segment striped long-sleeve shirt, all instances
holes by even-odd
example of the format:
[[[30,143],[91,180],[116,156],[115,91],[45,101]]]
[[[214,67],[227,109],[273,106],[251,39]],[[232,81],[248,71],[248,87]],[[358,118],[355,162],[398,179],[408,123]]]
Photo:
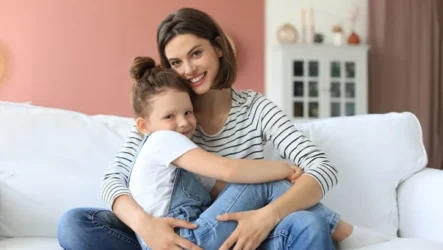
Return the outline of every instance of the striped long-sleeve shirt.
[[[282,157],[293,162],[301,168],[305,174],[311,175],[320,184],[324,196],[338,181],[338,174],[336,169],[327,158],[324,153],[298,130],[290,120],[275,104],[259,93],[252,91],[241,91],[233,90],[231,111],[224,126],[220,132],[214,135],[207,135],[198,125],[191,140],[204,150],[215,153],[224,157],[237,158],[264,159],[264,146],[269,140],[279,152]],[[117,197],[124,194],[131,195],[128,186],[128,180],[131,168],[135,160],[135,156],[142,144],[142,138],[134,125],[129,134],[128,139],[106,171],[102,188],[102,199],[111,207]]]

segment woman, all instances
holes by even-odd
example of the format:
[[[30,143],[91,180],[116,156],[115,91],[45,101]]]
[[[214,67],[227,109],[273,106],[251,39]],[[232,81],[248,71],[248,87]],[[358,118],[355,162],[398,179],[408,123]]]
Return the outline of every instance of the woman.
[[[271,141],[283,157],[300,166],[305,172],[289,190],[274,202],[282,222],[276,221],[266,208],[246,212],[221,215],[218,219],[222,221],[237,221],[237,228],[221,248],[228,249],[235,244],[235,249],[255,249],[259,247],[265,248],[279,230],[280,225],[291,224],[295,225],[294,230],[284,237],[293,237],[300,249],[308,249],[313,242],[322,242],[322,249],[331,249],[332,244],[330,233],[334,231],[333,238],[337,241],[343,240],[343,247],[360,247],[362,235],[374,243],[387,240],[368,231],[357,230],[347,223],[340,220],[336,231],[310,210],[338,181],[336,170],[321,151],[292,126],[289,120],[274,104],[258,93],[237,91],[230,88],[236,79],[236,62],[232,48],[219,26],[206,14],[194,9],[181,9],[166,18],[159,26],[157,40],[161,61],[164,66],[173,68],[179,75],[187,81],[196,95],[194,110],[199,126],[192,140],[203,149],[224,156],[257,159],[263,158],[263,145],[265,141]],[[122,149],[106,172],[104,179],[102,196],[114,213],[106,210],[82,208],[70,210],[61,219],[59,229],[59,242],[64,249],[139,249],[134,230],[151,249],[201,249],[192,243],[181,238],[173,232],[175,227],[192,229],[196,226],[184,221],[168,218],[157,218],[145,213],[132,197],[127,186],[128,177],[136,154],[143,139],[134,127]],[[212,188],[211,196],[216,197],[227,183],[204,178],[203,183]],[[257,136],[249,137],[254,131]]]

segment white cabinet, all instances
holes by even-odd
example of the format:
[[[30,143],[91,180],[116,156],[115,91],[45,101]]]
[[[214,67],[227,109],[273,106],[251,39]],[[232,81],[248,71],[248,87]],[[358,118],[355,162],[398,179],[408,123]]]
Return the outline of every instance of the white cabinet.
[[[296,120],[305,120],[319,118],[342,116],[350,116],[358,114],[366,114],[368,110],[367,61],[368,46],[364,45],[356,46],[345,46],[337,47],[330,45],[278,45],[273,52],[271,75],[271,81],[266,83],[266,96],[280,106],[287,115]]]

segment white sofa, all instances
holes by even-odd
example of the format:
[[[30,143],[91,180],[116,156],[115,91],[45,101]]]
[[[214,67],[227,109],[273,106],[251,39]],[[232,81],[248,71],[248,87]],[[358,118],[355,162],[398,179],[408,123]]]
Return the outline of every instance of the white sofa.
[[[121,146],[132,123],[131,119],[112,116],[89,116],[71,111],[0,102],[0,250],[51,250],[60,249],[57,242],[57,222],[63,212],[74,207],[103,207],[100,197],[100,186],[105,168]],[[300,128],[327,153],[339,170],[340,182],[324,199],[324,203],[342,214],[344,218],[358,225],[369,227],[390,235],[397,235],[403,239],[371,246],[364,249],[443,249],[443,171],[424,168],[427,160],[422,141],[420,126],[414,115],[407,113],[393,113],[381,115],[368,115],[349,118],[335,118],[300,124]],[[268,157],[278,157],[273,150],[268,150]]]

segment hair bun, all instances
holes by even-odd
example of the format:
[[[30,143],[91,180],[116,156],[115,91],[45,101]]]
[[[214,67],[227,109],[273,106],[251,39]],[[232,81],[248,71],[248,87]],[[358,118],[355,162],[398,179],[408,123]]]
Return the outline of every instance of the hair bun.
[[[137,81],[138,81],[143,78],[145,74],[156,67],[156,63],[155,63],[154,59],[153,59],[149,57],[136,57],[133,61],[130,70],[130,74],[133,79]]]

